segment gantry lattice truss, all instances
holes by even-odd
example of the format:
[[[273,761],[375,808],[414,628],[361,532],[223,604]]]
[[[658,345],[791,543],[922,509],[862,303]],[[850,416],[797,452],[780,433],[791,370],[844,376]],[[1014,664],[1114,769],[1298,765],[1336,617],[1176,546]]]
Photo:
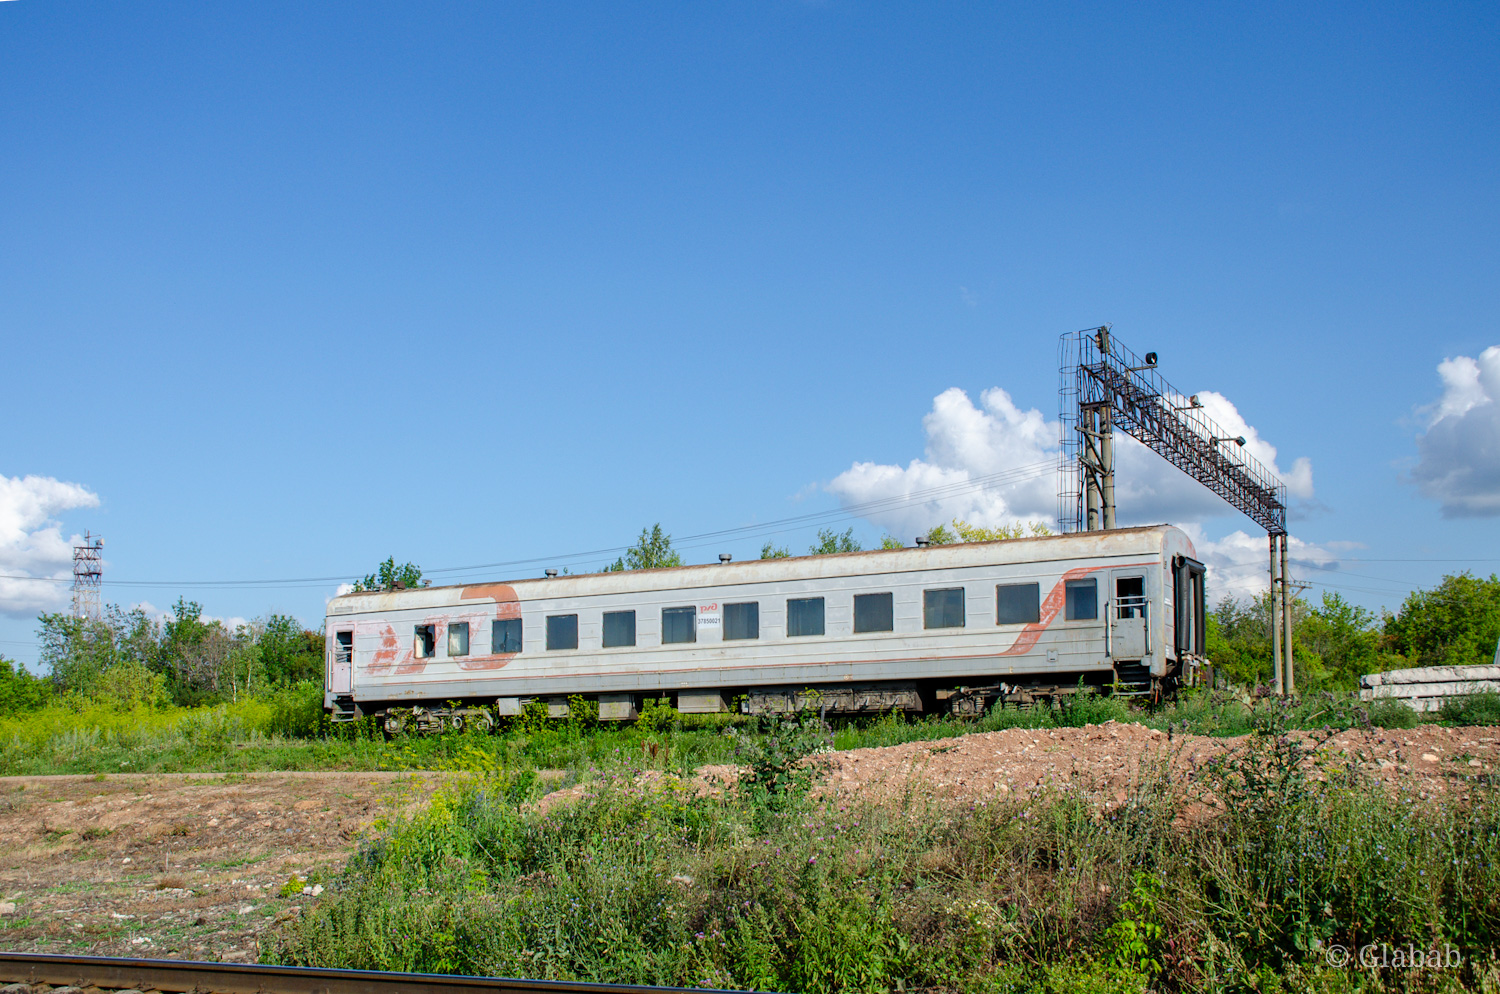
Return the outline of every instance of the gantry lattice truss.
[[[1154,353],[1149,363],[1116,341],[1106,326],[1063,335],[1060,347],[1060,379],[1063,455],[1058,518],[1065,532],[1113,526],[1113,462],[1111,429],[1120,428],[1257,522],[1272,536],[1286,535],[1286,486],[1204,413],[1195,400],[1172,387],[1156,370]]]

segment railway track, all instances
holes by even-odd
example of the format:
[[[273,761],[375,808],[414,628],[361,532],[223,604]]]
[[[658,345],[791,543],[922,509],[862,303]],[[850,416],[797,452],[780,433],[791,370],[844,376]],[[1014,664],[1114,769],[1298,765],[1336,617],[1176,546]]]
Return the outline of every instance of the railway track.
[[[566,994],[625,994],[687,990],[678,988],[557,981],[549,981],[242,964],[0,952],[0,983],[100,991],[220,994],[495,994],[499,992]]]

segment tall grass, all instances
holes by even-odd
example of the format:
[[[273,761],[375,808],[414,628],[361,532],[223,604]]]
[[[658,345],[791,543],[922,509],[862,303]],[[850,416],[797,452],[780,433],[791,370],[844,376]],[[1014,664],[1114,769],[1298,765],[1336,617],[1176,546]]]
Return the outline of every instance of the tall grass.
[[[70,697],[40,709],[0,719],[0,774],[443,768],[460,749],[484,748],[506,765],[575,769],[615,769],[646,761],[655,767],[683,772],[705,764],[734,762],[739,743],[758,726],[758,719],[740,715],[681,715],[664,706],[651,707],[642,721],[620,726],[587,719],[553,721],[533,716],[508,724],[478,747],[467,734],[461,747],[453,736],[407,737],[388,742],[371,721],[331,726],[322,712],[321,688],[311,682],[217,707],[123,709]],[[1013,728],[1079,727],[1113,720],[1208,735],[1239,735],[1252,731],[1270,710],[1288,705],[1222,694],[1187,692],[1170,705],[1153,710],[1135,706],[1124,699],[1082,691],[1061,700],[1057,706],[998,706],[977,720],[933,716],[914,718],[896,714],[839,722],[831,744],[838,749],[884,746]],[[1360,702],[1354,695],[1316,694],[1290,704],[1292,721],[1297,728],[1412,727],[1419,717],[1399,701]],[[1447,724],[1500,723],[1500,697],[1480,696],[1450,705],[1440,716]]]
[[[266,961],[328,966],[796,991],[977,990],[1406,990],[1409,974],[1331,970],[1323,951],[1333,944],[1456,945],[1470,966],[1453,980],[1475,982],[1500,950],[1500,810],[1493,792],[1477,784],[1471,799],[1441,805],[1392,794],[1345,769],[1311,767],[1312,756],[1283,726],[1261,729],[1241,757],[1203,771],[1204,783],[1225,805],[1216,817],[1181,822],[1183,785],[1150,766],[1126,802],[1102,811],[1073,789],[961,808],[943,807],[916,789],[894,806],[813,801],[802,782],[775,777],[819,738],[790,723],[766,733],[784,744],[744,758],[763,787],[705,796],[682,781],[619,773],[599,778],[577,804],[541,815],[531,808],[532,781],[497,769],[442,789],[430,807],[396,823],[359,852],[327,897],[281,928],[264,948]]]

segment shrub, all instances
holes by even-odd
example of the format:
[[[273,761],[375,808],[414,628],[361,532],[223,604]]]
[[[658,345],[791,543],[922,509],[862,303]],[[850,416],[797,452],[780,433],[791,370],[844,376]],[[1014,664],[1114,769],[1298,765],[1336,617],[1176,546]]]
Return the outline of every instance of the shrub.
[[[1108,721],[1128,722],[1132,719],[1128,703],[1122,698],[1102,695],[1092,688],[1086,687],[1081,682],[1071,699],[1060,709],[1059,724],[1072,727],[1081,727],[1091,724],[1102,724]]]
[[[1447,699],[1441,706],[1438,713],[1441,722],[1448,725],[1465,726],[1493,726],[1500,725],[1500,694],[1492,690]]]
[[[742,736],[736,751],[736,758],[744,768],[738,784],[752,804],[776,810],[805,795],[818,771],[816,765],[806,760],[814,753],[828,750],[832,744],[832,734],[825,722],[809,711],[792,717],[769,715],[762,718],[759,735]]]
[[[1041,705],[1007,705],[1002,702],[997,702],[986,716],[977,723],[974,730],[987,732],[1014,728],[1039,729],[1055,727],[1056,723],[1051,709]]]
[[[567,724],[581,731],[595,728],[600,724],[598,700],[588,698],[581,695],[573,695],[568,698],[568,709]]]
[[[0,717],[22,713],[43,707],[52,698],[52,688],[49,681],[32,675],[24,666],[18,666],[8,659],[0,655]]]
[[[103,670],[96,681],[93,695],[96,700],[108,706],[127,711],[139,707],[158,709],[166,707],[171,703],[165,675],[150,671],[141,661],[134,659],[126,659]]]
[[[663,731],[679,726],[681,716],[677,710],[671,706],[668,699],[645,699],[634,726],[644,732]]]
[[[295,738],[316,738],[322,733],[324,717],[322,684],[315,681],[304,681],[290,685],[276,687],[261,698],[269,707],[269,713],[260,729],[266,734]]]
[[[1417,713],[1403,701],[1391,698],[1380,698],[1369,702],[1369,721],[1372,726],[1389,729],[1407,729],[1416,727],[1419,720]]]

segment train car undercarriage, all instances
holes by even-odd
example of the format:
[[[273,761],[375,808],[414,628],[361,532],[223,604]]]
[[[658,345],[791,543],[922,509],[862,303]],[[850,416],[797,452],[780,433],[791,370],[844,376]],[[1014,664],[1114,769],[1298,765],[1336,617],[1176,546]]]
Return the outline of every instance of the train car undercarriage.
[[[487,731],[497,728],[500,719],[520,717],[533,701],[545,704],[548,718],[565,719],[570,715],[570,701],[580,698],[597,706],[600,722],[619,722],[637,719],[650,701],[661,701],[683,714],[722,714],[770,715],[814,712],[827,717],[858,717],[894,712],[980,718],[997,704],[1058,707],[1082,687],[1098,693],[1160,702],[1176,690],[1175,664],[1166,678],[1156,678],[1142,662],[1121,662],[1112,669],[1050,674],[1029,682],[989,681],[960,685],[927,681],[854,683],[806,687],[772,686],[741,688],[732,691],[686,690],[665,694],[591,694],[420,702],[410,705],[381,702],[356,703],[352,698],[337,698],[331,718],[338,723],[372,715],[388,734],[430,734],[471,729]]]

